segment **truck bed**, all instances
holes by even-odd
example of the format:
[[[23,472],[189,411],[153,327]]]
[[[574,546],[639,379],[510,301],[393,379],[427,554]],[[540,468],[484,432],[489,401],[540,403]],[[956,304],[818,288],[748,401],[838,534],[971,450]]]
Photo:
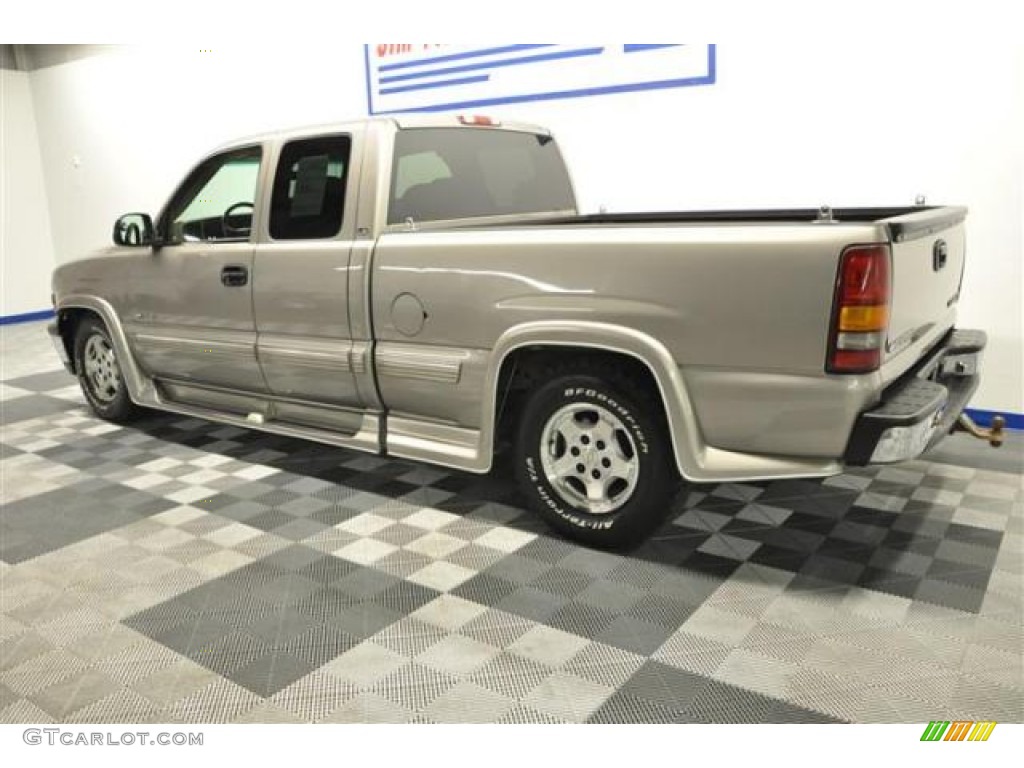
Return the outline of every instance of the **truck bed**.
[[[551,218],[532,217],[508,223],[502,226],[589,226],[608,225],[707,224],[810,223],[822,220],[822,210],[809,209],[773,209],[604,213]],[[965,218],[967,209],[960,207],[920,206],[895,207],[835,208],[831,211],[832,222],[840,223],[883,223],[888,226],[892,240],[898,242],[921,236],[955,225]]]

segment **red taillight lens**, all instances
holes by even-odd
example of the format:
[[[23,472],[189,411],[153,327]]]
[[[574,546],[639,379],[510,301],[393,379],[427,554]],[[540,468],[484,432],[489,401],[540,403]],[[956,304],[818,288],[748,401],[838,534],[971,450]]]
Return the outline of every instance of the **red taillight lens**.
[[[872,350],[834,350],[830,372],[837,373],[861,373],[874,371],[880,366],[881,352],[879,348]]]
[[[839,288],[839,300],[845,306],[887,305],[889,300],[889,248],[885,245],[851,247],[842,254]]]
[[[834,301],[828,358],[825,369],[832,373],[863,373],[877,370],[881,363],[881,357],[888,325],[891,296],[891,254],[887,243],[848,247],[841,256]]]

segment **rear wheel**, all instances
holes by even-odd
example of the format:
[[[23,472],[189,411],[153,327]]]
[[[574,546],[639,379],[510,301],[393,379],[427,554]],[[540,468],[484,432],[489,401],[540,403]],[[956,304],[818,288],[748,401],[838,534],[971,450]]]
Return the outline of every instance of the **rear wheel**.
[[[666,515],[677,478],[670,441],[656,391],[612,369],[582,367],[586,370],[558,372],[528,399],[520,422],[516,451],[517,477],[531,504],[551,526],[571,537],[596,547],[619,547],[633,543],[654,528]]]
[[[76,331],[74,345],[75,367],[81,388],[92,410],[101,417],[110,421],[121,422],[130,420],[139,414],[140,410],[130,399],[114,346],[105,325],[97,319],[89,318],[80,323]]]

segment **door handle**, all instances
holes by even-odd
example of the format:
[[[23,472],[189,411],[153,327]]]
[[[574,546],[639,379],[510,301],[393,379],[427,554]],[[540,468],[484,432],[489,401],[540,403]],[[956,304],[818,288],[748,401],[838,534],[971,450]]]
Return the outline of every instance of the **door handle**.
[[[247,267],[238,265],[227,265],[221,269],[221,281],[224,286],[231,287],[245,286],[248,282],[248,271]]]

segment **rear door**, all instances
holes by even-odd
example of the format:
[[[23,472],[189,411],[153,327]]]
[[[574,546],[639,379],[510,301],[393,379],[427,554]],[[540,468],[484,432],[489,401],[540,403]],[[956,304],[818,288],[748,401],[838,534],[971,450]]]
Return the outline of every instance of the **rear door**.
[[[886,361],[904,355],[916,359],[916,355],[944,334],[954,324],[965,260],[965,209],[946,207],[916,212],[884,221],[890,228],[892,244],[892,300],[886,350]]]
[[[265,233],[256,249],[253,303],[258,339],[258,357],[271,394],[312,404],[359,409],[362,404],[355,374],[366,369],[364,345],[354,347],[350,328],[348,296],[354,223],[356,174],[349,166],[354,153],[354,135],[343,133],[290,140],[281,145],[274,174]]]

